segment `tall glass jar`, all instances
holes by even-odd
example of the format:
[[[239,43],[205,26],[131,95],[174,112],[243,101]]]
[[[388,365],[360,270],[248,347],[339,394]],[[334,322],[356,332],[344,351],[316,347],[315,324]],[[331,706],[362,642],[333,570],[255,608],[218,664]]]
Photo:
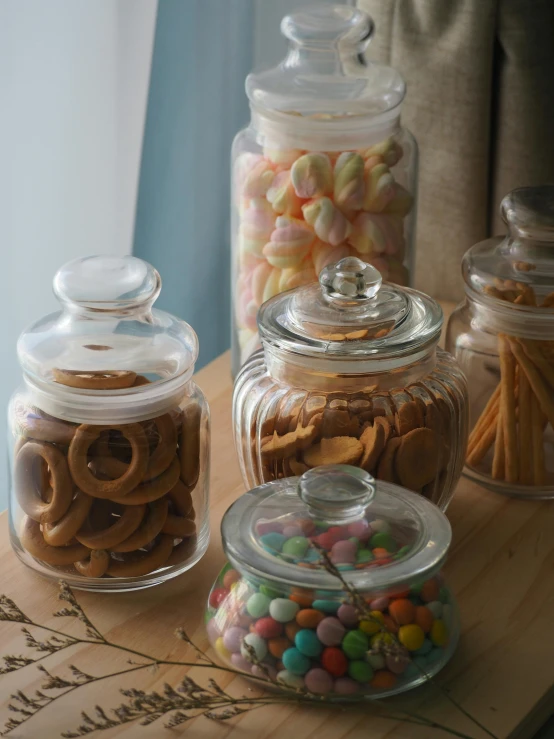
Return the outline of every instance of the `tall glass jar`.
[[[317,282],[274,296],[259,309],[258,323],[263,349],[252,356],[243,367],[235,383],[233,406],[235,443],[245,484],[249,487],[296,474],[323,464],[355,464],[381,480],[399,484],[430,499],[445,510],[462,470],[467,441],[468,409],[466,380],[452,356],[437,348],[443,319],[439,304],[420,292],[383,282],[378,270],[353,256],[323,269]]]
[[[104,591],[132,590],[160,583],[187,570],[199,560],[208,546],[209,412],[205,397],[191,379],[198,350],[197,336],[188,324],[152,307],[161,289],[160,275],[148,264],[134,257],[119,258],[100,256],[72,261],[57,271],[53,289],[63,309],[38,320],[19,336],[18,351],[24,382],[11,398],[9,410],[11,485],[9,505],[11,543],[20,561],[53,580],[63,579],[76,588]]]
[[[554,492],[554,186],[518,188],[504,198],[501,207],[502,215],[509,228],[509,236],[489,239],[474,246],[464,255],[463,264],[466,298],[452,315],[448,325],[447,345],[468,377],[470,392],[470,436],[465,471],[470,478],[495,491],[524,498],[553,498]]]
[[[240,497],[227,511],[222,522],[223,547],[229,564],[223,569],[210,593],[206,617],[208,636],[219,658],[250,677],[313,696],[325,694],[332,699],[382,697],[409,690],[434,676],[452,657],[459,635],[459,618],[456,602],[440,573],[451,541],[451,529],[445,516],[428,501],[389,483],[376,483],[367,472],[350,466],[321,466],[296,477],[263,485]]]
[[[373,22],[364,11],[342,5],[309,7],[284,18],[280,28],[291,44],[287,56],[277,67],[247,77],[246,88],[251,110],[251,123],[236,136],[232,150],[232,225],[233,375],[259,345],[255,315],[263,302],[278,293],[314,281],[325,266],[353,254],[376,266],[386,279],[404,285],[411,285],[417,172],[417,146],[411,134],[400,126],[400,110],[406,86],[395,69],[365,60],[363,53],[373,32]]]

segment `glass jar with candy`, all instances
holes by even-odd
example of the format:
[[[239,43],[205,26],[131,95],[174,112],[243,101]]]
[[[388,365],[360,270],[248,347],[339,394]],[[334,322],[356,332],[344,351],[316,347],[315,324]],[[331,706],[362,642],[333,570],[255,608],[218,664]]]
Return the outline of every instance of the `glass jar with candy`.
[[[417,146],[411,134],[400,125],[400,110],[406,86],[395,69],[366,60],[363,54],[373,32],[372,19],[361,10],[341,5],[324,5],[305,9],[284,18],[280,28],[289,41],[289,53],[277,67],[248,76],[245,84],[251,110],[251,124],[237,135],[232,149],[232,228],[233,374],[259,345],[255,315],[262,303],[278,293],[314,281],[325,266],[353,254],[376,266],[386,279],[404,285],[411,284],[412,273],[417,169]]]
[[[323,464],[347,464],[359,466],[380,480],[399,484],[446,509],[462,471],[467,441],[468,408],[466,380],[452,356],[437,347],[443,320],[441,307],[429,297],[414,290],[383,282],[376,268],[351,256],[323,269],[317,282],[274,296],[259,309],[258,322],[263,349],[252,356],[243,367],[235,383],[233,405],[235,443],[245,484],[251,486],[294,475]]]
[[[489,239],[473,246],[464,256],[462,268],[466,293],[465,301],[452,313],[447,332],[447,345],[468,377],[470,392],[470,432],[465,471],[468,477],[494,491],[522,498],[554,498],[554,186],[518,188],[504,198],[501,207],[503,217],[509,229],[508,236]]]
[[[60,269],[54,278],[54,291],[63,309],[39,320],[22,334],[17,345],[25,384],[12,395],[9,412],[11,485],[10,498],[10,538],[16,554],[27,565],[51,579],[62,578],[77,588],[105,591],[132,590],[160,583],[185,571],[198,561],[208,546],[209,412],[205,397],[191,379],[198,350],[197,336],[188,324],[152,307],[161,289],[160,275],[148,264],[134,257],[121,258],[97,256],[70,262]]]
[[[350,466],[321,466],[296,477],[265,484],[244,495],[229,508],[222,521],[223,548],[228,559],[209,596],[206,618],[209,638],[220,659],[258,680],[267,680],[283,688],[330,697],[381,697],[409,690],[438,672],[452,657],[459,635],[459,614],[454,598],[440,573],[452,538],[448,521],[435,505],[393,484],[376,482],[367,472]]]

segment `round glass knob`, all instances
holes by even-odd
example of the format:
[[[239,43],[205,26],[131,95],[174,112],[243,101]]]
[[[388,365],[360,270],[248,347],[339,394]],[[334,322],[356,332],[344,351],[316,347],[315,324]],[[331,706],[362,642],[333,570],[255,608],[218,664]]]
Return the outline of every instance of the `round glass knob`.
[[[512,237],[540,241],[554,241],[554,185],[544,185],[542,186],[517,188],[504,197],[501,204],[501,212],[504,222],[508,225]]]
[[[370,474],[363,470],[352,466],[344,465],[325,465],[307,471],[300,478],[298,484],[298,495],[306,505],[311,516],[329,522],[346,522],[355,520],[363,516],[365,510],[375,495],[375,480]]]
[[[346,300],[351,301],[372,299],[376,296],[382,284],[382,276],[376,268],[354,257],[348,257],[332,265],[325,267],[320,274],[319,281],[324,294],[329,300],[336,301]]]

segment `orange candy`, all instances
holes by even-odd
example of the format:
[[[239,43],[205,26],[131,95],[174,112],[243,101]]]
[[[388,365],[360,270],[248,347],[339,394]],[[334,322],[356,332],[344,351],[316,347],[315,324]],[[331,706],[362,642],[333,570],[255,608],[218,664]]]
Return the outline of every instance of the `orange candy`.
[[[278,637],[269,639],[267,643],[270,654],[275,658],[280,659],[285,651],[289,648],[293,646],[292,642],[286,637]]]
[[[386,549],[382,548],[376,548],[372,550],[372,553],[376,559],[379,559],[390,558],[390,554]]]
[[[439,597],[440,590],[439,585],[436,579],[430,579],[423,584],[420,594],[421,599],[426,602],[438,601]]]
[[[389,596],[390,600],[397,599],[404,599],[408,598],[410,594],[410,590],[406,590],[401,592],[400,592],[392,594],[392,592]]]
[[[313,601],[313,598],[309,595],[305,593],[301,592],[292,592],[289,599],[295,602],[302,608],[310,608]]]
[[[286,635],[291,642],[294,642],[295,637],[297,633],[301,630],[301,626],[300,626],[295,622],[288,622],[285,627],[285,631]]]
[[[398,625],[392,617],[385,613],[383,617],[385,626],[387,631],[397,635],[399,629]]]
[[[311,629],[315,629],[321,621],[325,618],[325,614],[317,609],[300,609],[296,615],[296,623],[302,628]]]
[[[371,687],[378,689],[388,689],[393,688],[396,683],[397,679],[396,675],[386,670],[380,670],[375,672],[373,678],[370,683]]]
[[[414,622],[416,613],[416,609],[412,602],[407,599],[398,599],[391,602],[389,606],[389,613],[397,624],[402,625],[406,625]]]
[[[424,633],[428,633],[431,629],[433,624],[434,618],[433,613],[425,606],[418,606],[415,610],[415,623],[420,626]]]

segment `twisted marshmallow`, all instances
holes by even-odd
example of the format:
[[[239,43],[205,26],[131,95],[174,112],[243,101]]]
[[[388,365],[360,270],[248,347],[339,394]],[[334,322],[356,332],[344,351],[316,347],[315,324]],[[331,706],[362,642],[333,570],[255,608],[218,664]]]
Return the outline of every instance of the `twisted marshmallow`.
[[[250,201],[250,206],[242,215],[239,236],[239,240],[241,255],[244,255],[244,260],[248,261],[248,254],[261,260],[263,247],[267,242],[275,226],[275,214],[271,206],[265,198],[255,198]]]
[[[312,230],[308,228],[304,222],[287,216],[279,216],[276,220],[276,228],[272,233],[269,242],[264,246],[263,254],[271,265],[280,269],[292,267],[300,263],[307,254],[314,240],[314,235]]]
[[[366,172],[365,182],[366,188],[364,200],[364,210],[371,212],[380,212],[384,210],[389,203],[393,200],[395,193],[395,181],[387,165],[383,163],[375,163],[375,158],[373,157],[367,161],[365,166]]]
[[[335,263],[346,257],[351,256],[351,250],[348,245],[344,243],[336,246],[317,240],[312,249],[312,258],[314,265],[315,271],[318,275],[325,266]]]
[[[337,245],[344,241],[350,234],[351,230],[351,224],[329,198],[325,197],[321,197],[304,205],[302,209],[306,222],[313,226],[317,236],[323,241],[333,245]]]
[[[267,160],[261,158],[245,176],[242,186],[242,195],[247,198],[256,198],[265,196],[269,187],[272,183],[275,176],[275,173],[270,164]]]
[[[351,245],[361,254],[370,256],[382,254],[393,255],[399,255],[403,258],[405,244],[402,219],[394,215],[382,213],[378,214],[361,212],[357,215],[353,222],[353,230],[348,240]]]
[[[285,170],[276,175],[271,186],[267,192],[267,199],[272,206],[273,211],[280,214],[284,214],[292,216],[300,216],[302,203],[295,191],[291,181],[291,174],[289,170]]]
[[[329,157],[325,154],[314,152],[303,155],[296,160],[292,166],[291,171],[291,178],[296,194],[303,199],[308,199],[332,193],[333,189],[333,176],[331,163]]]
[[[380,161],[387,165],[389,167],[396,165],[403,155],[403,150],[400,144],[394,139],[390,137],[368,149],[363,154],[364,158],[376,156],[380,158]]]
[[[358,210],[362,208],[365,188],[364,179],[364,160],[358,153],[352,152],[342,152],[338,158],[334,167],[334,199],[338,207],[346,211]]]

